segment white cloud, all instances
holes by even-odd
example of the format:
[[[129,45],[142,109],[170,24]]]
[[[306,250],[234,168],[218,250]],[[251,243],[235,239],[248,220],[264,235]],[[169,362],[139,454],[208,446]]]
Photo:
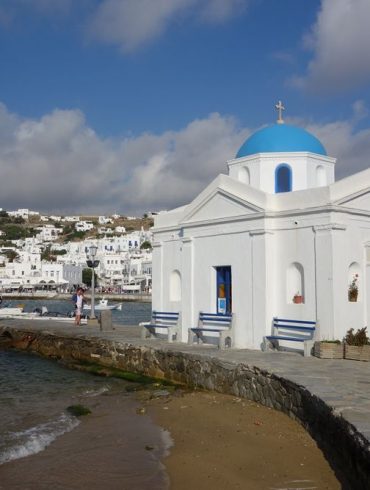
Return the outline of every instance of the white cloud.
[[[226,161],[235,155],[240,146],[250,133],[249,129],[239,128],[235,119],[214,113],[203,119],[196,119],[179,131],[167,131],[159,135],[145,133],[137,136],[118,139],[102,139],[87,125],[83,114],[76,110],[56,110],[37,120],[23,119],[9,112],[4,105],[0,104],[0,206],[7,209],[22,207],[45,211],[69,213],[109,213],[115,211],[130,214],[140,214],[149,210],[169,209],[188,203],[220,173],[227,173]],[[366,114],[366,109],[360,101],[353,105],[353,118],[348,121],[334,121],[326,124],[298,122],[318,137],[325,145],[330,155],[338,158],[337,169],[337,179],[369,167],[370,143],[370,127],[356,132],[356,125],[360,115]]]
[[[290,82],[297,87],[319,92],[339,91],[364,84],[370,80],[370,31],[369,27],[370,13],[370,0],[322,0],[321,8],[316,23],[304,40],[306,48],[314,50],[313,57],[308,66],[306,75],[302,77],[294,77]]]
[[[104,0],[98,7],[89,20],[87,30],[90,37],[108,44],[118,45],[123,52],[131,52],[163,34],[169,26],[186,18],[193,18],[212,23],[217,23],[225,21],[244,10],[249,0],[126,0]]]
[[[48,211],[79,212],[112,212],[116,210],[128,213],[141,213],[151,209],[171,208],[188,202],[219,173],[226,170],[225,161],[232,157],[249,132],[245,130],[238,130],[235,120],[214,114],[205,119],[194,121],[178,132],[169,131],[157,136],[148,134],[118,140],[102,139],[87,125],[81,112],[56,110],[38,120],[23,120],[9,113],[4,106],[0,104],[0,164],[1,174],[0,185],[1,207],[8,209],[23,207]]]
[[[367,108],[362,100],[358,100],[353,103],[352,108],[353,113],[351,118],[347,120],[334,121],[327,123],[308,122],[304,120],[296,118],[289,119],[289,122],[305,128],[319,139],[324,145],[329,156],[337,158],[336,169],[336,178],[337,180],[370,167],[370,126],[360,130],[355,129],[359,122],[367,116],[368,112]]]

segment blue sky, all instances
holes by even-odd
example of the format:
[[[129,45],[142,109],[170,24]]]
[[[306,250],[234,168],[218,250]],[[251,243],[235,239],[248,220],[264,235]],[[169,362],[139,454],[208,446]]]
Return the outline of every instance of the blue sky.
[[[141,213],[149,210],[171,208],[188,202],[221,171],[225,171],[225,160],[233,158],[242,142],[251,132],[276,120],[274,105],[280,98],[285,103],[287,120],[306,127],[322,140],[330,155],[338,158],[337,174],[339,178],[366,167],[370,147],[369,92],[370,72],[369,35],[370,2],[366,0],[81,0],[3,0],[0,4],[0,104],[0,155],[2,208],[27,207],[44,211]]]

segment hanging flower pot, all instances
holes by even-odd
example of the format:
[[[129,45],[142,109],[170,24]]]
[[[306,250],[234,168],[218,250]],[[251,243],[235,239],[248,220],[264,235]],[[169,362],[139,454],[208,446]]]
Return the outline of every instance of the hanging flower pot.
[[[356,289],[354,290],[349,290],[348,293],[348,301],[351,302],[357,302],[358,296],[358,290]]]
[[[295,295],[294,295],[293,299],[293,303],[298,304],[299,304],[303,303],[303,296],[298,294],[297,294]]]
[[[349,283],[348,294],[348,301],[351,302],[357,302],[358,296],[358,274],[355,274],[350,284]]]

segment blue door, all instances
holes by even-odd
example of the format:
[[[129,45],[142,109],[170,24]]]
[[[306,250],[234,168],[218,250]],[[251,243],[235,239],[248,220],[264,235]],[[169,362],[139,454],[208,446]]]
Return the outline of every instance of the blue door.
[[[232,283],[231,266],[223,266],[221,267],[216,267],[217,279],[217,313],[222,314],[230,314],[232,311]]]

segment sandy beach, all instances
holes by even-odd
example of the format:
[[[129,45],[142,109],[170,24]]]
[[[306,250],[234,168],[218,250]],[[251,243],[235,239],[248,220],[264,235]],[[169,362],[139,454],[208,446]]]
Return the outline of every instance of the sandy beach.
[[[203,392],[177,392],[169,394],[164,390],[152,391],[144,390],[135,394],[115,393],[101,395],[86,403],[92,411],[91,415],[83,417],[79,426],[71,432],[63,435],[43,451],[32,456],[7,463],[0,467],[0,490],[80,490],[85,489],[128,490],[201,489],[210,488],[214,490],[237,489],[339,489],[340,485],[315,443],[301,427],[283,414],[248,401],[229,396]],[[175,443],[166,458],[165,453],[170,439],[167,430]]]
[[[213,488],[211,490],[239,489],[258,490],[275,489],[328,489],[332,490],[342,488],[332,470],[314,441],[300,425],[281,413],[246,400],[229,396],[211,393],[199,392],[186,394],[182,397],[174,397],[151,401],[149,411],[156,422],[169,431],[176,444],[164,462],[170,478],[171,489],[176,490]]]

